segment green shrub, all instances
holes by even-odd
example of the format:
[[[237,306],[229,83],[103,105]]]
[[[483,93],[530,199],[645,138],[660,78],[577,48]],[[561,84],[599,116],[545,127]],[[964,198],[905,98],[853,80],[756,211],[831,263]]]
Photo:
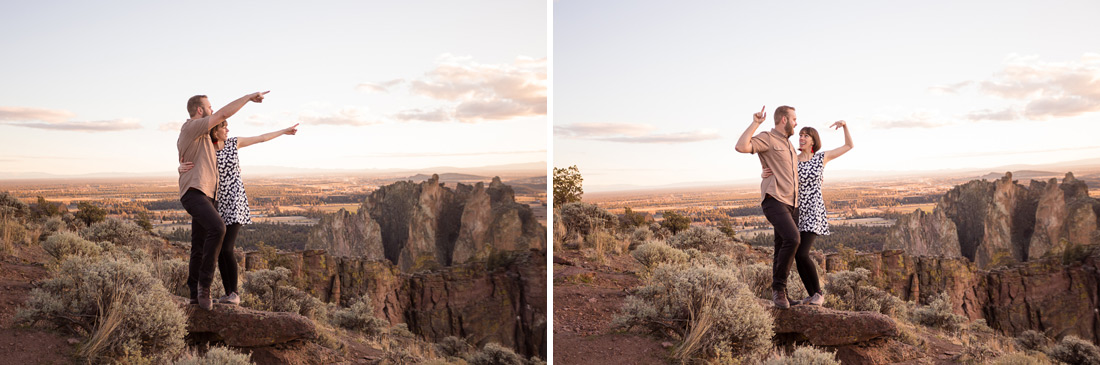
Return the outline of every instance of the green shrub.
[[[942,292],[927,306],[920,306],[912,311],[911,316],[914,322],[930,327],[938,328],[955,333],[959,332],[963,327],[966,322],[966,318],[954,313],[950,295],[946,292]]]
[[[746,285],[738,280],[737,275],[730,270],[713,267],[680,267],[661,265],[656,269],[646,285],[638,288],[632,296],[627,297],[621,314],[615,318],[615,326],[628,329],[637,326],[647,328],[656,333],[674,332],[682,342],[677,351],[677,357],[685,361],[690,358],[715,357],[717,352],[727,351],[739,356],[760,357],[771,349],[773,319],[763,307],[759,306]]]
[[[1100,348],[1088,341],[1072,335],[1066,335],[1058,344],[1053,346],[1048,354],[1052,359],[1069,364],[1096,365],[1100,365]]]
[[[61,216],[52,216],[47,218],[43,225],[47,233],[54,233],[63,230],[67,229],[67,225],[64,221]]]
[[[183,297],[190,297],[189,289],[186,284],[186,280],[188,275],[188,262],[182,259],[172,258],[174,259],[160,260],[153,263],[150,270],[154,277],[160,280],[162,284],[171,294]],[[215,282],[219,281],[219,276],[215,276]]]
[[[826,295],[826,307],[839,310],[856,311],[875,311],[896,318],[904,318],[906,311],[906,304],[898,298],[870,284],[869,271],[861,267],[854,270],[829,273],[824,288]]]
[[[582,237],[599,230],[606,230],[613,231],[617,225],[618,219],[615,215],[595,205],[581,202],[566,203],[562,206],[560,214],[562,223],[566,229],[566,238],[572,238],[578,235]]]
[[[472,356],[469,360],[469,365],[526,365],[523,358],[510,349],[493,342],[486,344],[482,350]]]
[[[630,249],[634,249],[639,246],[649,241],[654,239],[654,234],[647,226],[644,226],[635,228],[631,234],[630,243]]]
[[[356,300],[350,307],[334,311],[331,316],[331,322],[335,325],[347,329],[360,332],[372,338],[379,338],[384,332],[389,323],[385,320],[374,316],[374,309],[369,296],[364,296]]]
[[[248,354],[243,354],[227,348],[215,346],[210,348],[205,355],[200,356],[190,353],[185,354],[182,358],[174,363],[174,365],[247,365],[252,363]]]
[[[152,235],[137,224],[131,221],[114,218],[110,218],[91,225],[81,231],[81,235],[88,240],[95,242],[110,242],[116,245],[132,249],[140,249],[153,254],[157,254],[161,252],[162,241],[158,238]]]
[[[715,251],[728,249],[731,241],[727,236],[715,228],[707,227],[699,227],[695,226],[681,231],[668,240],[668,244],[673,247],[682,250],[692,248],[704,251]]]
[[[269,269],[245,272],[245,279],[241,288],[243,292],[240,305],[254,309],[268,311],[297,313],[314,320],[325,318],[327,311],[326,307],[316,298],[293,286],[290,277],[290,270],[282,267],[277,267],[273,270]]]
[[[1032,330],[1026,330],[1018,335],[1016,338],[1016,343],[1022,348],[1027,350],[1042,351],[1046,351],[1050,344],[1050,339],[1040,332]]]
[[[59,263],[69,256],[90,257],[98,257],[102,252],[102,248],[98,245],[82,238],[78,234],[65,231],[50,235],[42,244],[43,249]]]
[[[455,336],[447,336],[439,342],[434,345],[437,352],[449,357],[464,358],[470,354],[471,346],[464,340]]]
[[[186,326],[184,313],[174,303],[166,289],[146,270],[146,266],[114,258],[67,257],[52,276],[31,292],[31,297],[15,316],[18,322],[32,325],[39,322],[46,322],[90,338],[82,347],[81,353],[88,361],[97,362],[103,357],[115,358],[129,354],[147,354],[164,359],[171,358],[183,351]]]
[[[750,264],[746,265],[737,266],[736,271],[740,279],[747,284],[752,292],[756,297],[771,300],[772,298],[772,283],[773,281],[772,266],[767,264]],[[792,264],[792,269],[788,273],[786,293],[791,301],[800,300],[809,295],[800,276]]]
[[[9,218],[23,218],[28,216],[31,212],[29,205],[28,205],[6,191],[0,192],[0,218],[6,217]]]
[[[785,356],[781,356],[767,360],[764,365],[838,365],[841,363],[835,359],[835,353],[821,350],[811,346],[799,346],[791,353]]]
[[[688,259],[688,255],[682,251],[669,246],[662,241],[649,241],[641,245],[631,252],[631,256],[641,263],[645,267],[647,272],[651,272],[655,269],[662,263],[667,264],[677,265],[685,263]]]

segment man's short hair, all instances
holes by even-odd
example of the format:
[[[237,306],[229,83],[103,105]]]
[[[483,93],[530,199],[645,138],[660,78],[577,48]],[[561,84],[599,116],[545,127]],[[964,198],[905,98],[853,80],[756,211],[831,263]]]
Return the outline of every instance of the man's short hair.
[[[187,106],[187,110],[190,116],[195,116],[200,108],[202,108],[202,99],[206,99],[208,97],[205,95],[195,95],[188,99]]]
[[[785,117],[789,117],[789,111],[796,109],[789,106],[784,105],[777,108],[773,115],[775,124],[778,124],[781,120],[781,119]]]

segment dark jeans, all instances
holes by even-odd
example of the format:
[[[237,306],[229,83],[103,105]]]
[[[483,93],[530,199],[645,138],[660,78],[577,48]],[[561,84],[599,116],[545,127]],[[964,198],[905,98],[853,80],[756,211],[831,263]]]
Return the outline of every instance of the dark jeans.
[[[795,256],[795,264],[801,279],[807,291],[808,296],[821,292],[820,284],[816,264],[809,255],[813,242],[818,235],[812,232],[802,231],[800,234],[800,243]]]
[[[198,285],[209,288],[213,280],[213,276],[224,236],[226,232],[226,227],[214,204],[214,200],[198,190],[191,188],[181,198],[181,202],[186,211],[192,216],[192,243],[187,282],[192,300],[198,298]]]
[[[798,212],[795,207],[780,202],[768,194],[761,205],[766,218],[772,225],[774,229],[774,238],[775,246],[773,258],[773,278],[772,289],[776,291],[786,291],[787,278],[800,242],[800,236],[797,226]]]
[[[238,267],[234,251],[236,239],[242,224],[236,223],[227,226],[218,261],[218,267],[220,271],[226,295],[234,292],[238,292]]]

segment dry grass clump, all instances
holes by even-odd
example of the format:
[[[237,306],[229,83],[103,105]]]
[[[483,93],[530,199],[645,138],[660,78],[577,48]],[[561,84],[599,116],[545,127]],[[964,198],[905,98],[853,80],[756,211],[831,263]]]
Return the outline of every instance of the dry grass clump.
[[[177,361],[172,365],[247,365],[251,364],[250,355],[237,352],[228,348],[215,346],[210,348],[206,353],[200,356],[192,351],[187,352]]]
[[[437,352],[449,358],[464,358],[468,357],[472,348],[466,341],[455,336],[448,336],[434,345]]]
[[[741,280],[748,285],[756,297],[771,300],[772,298],[772,283],[773,279],[772,268],[770,264],[758,264],[751,264],[738,266],[736,271]],[[793,269],[788,274],[786,292],[790,300],[800,300],[808,295],[807,291],[797,270]]]
[[[337,310],[331,313],[330,322],[334,325],[362,333],[369,338],[377,338],[384,334],[389,323],[385,320],[374,316],[374,309],[369,296],[365,295],[359,298],[348,308]]]
[[[965,327],[967,321],[965,317],[955,314],[953,308],[950,297],[947,292],[942,292],[927,306],[921,306],[914,309],[911,313],[911,317],[914,322],[930,327],[939,328],[952,333],[956,334]]]
[[[989,363],[993,365],[1044,365],[1053,364],[1053,362],[1042,353],[1009,353],[996,358]]]
[[[668,239],[668,244],[675,248],[683,250],[692,248],[704,251],[716,251],[726,249],[730,246],[732,242],[729,237],[717,229],[710,227],[702,227],[694,226],[686,230],[680,232]]]
[[[180,353],[184,348],[183,338],[186,333],[186,324],[184,314],[171,299],[167,290],[147,270],[147,266],[127,260],[109,257],[102,258],[68,257],[53,274],[31,293],[31,297],[15,316],[18,322],[32,325],[41,322],[47,322],[77,335],[90,336],[79,352],[87,360],[93,362],[124,357],[134,359],[167,360]]]
[[[680,250],[673,248],[662,241],[648,241],[638,246],[630,255],[646,267],[646,273],[653,272],[659,265],[664,264],[678,265],[686,263],[689,257],[688,254]]]
[[[851,271],[842,271],[828,274],[824,288],[826,295],[826,301],[825,306],[832,309],[852,311],[872,311],[881,313],[896,319],[904,318],[906,314],[906,304],[898,298],[872,285],[869,278],[870,271],[862,268],[857,268]]]
[[[675,355],[681,360],[713,358],[724,352],[739,357],[761,357],[771,349],[773,319],[756,301],[747,286],[738,280],[737,274],[729,270],[713,267],[681,267],[662,265],[656,269],[646,285],[636,289],[635,295],[627,297],[621,314],[615,318],[615,325],[628,329],[638,326],[683,340]]]
[[[327,315],[327,307],[316,298],[293,286],[290,277],[290,270],[282,267],[245,272],[245,279],[241,285],[241,305],[252,309],[277,312],[288,312],[297,313],[313,320],[325,319]]]
[[[1072,335],[1067,335],[1057,344],[1052,347],[1048,353],[1049,357],[1055,360],[1070,364],[1095,365],[1100,365],[1100,348],[1088,341]]]
[[[764,365],[838,365],[841,363],[835,357],[835,352],[829,352],[810,346],[799,346],[792,352],[784,356],[780,356],[767,360]]]

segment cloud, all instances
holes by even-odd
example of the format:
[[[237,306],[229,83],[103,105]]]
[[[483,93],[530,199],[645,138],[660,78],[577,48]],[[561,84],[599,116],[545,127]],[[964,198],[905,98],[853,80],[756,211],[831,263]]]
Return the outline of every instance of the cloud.
[[[13,121],[24,122],[33,121],[56,122],[63,122],[75,116],[73,113],[67,111],[20,107],[0,107],[0,121]]]
[[[990,78],[980,83],[980,89],[983,93],[1000,98],[1025,102],[1022,108],[1021,116],[1031,120],[1047,120],[1053,118],[1070,117],[1100,111],[1100,54],[1086,53],[1078,61],[1064,62],[1044,62],[1034,56],[1026,57],[1012,54],[1007,58],[1005,67]]]
[[[916,128],[935,128],[943,126],[948,123],[942,122],[943,118],[939,117],[938,113],[926,111],[918,111],[902,117],[877,116],[872,119],[871,124],[872,128],[885,129]]]
[[[973,81],[965,81],[957,83],[948,85],[940,85],[927,88],[931,92],[935,94],[956,94],[962,89],[973,84]]]
[[[173,132],[180,132],[181,128],[182,128],[183,122],[168,122],[166,123],[161,123],[158,127],[158,131]]]
[[[440,57],[438,66],[421,77],[408,82],[410,93],[434,99],[454,103],[453,113],[448,113],[453,120],[470,123],[491,120],[505,120],[522,117],[546,115],[547,81],[547,58],[518,57],[512,64],[481,64],[474,62],[468,57],[458,57],[446,54]],[[431,115],[438,117],[439,113]]]
[[[534,154],[545,154],[547,150],[527,150],[525,151],[497,151],[475,152],[459,152],[455,153],[439,152],[425,152],[403,153],[402,152],[388,153],[371,154],[356,156],[355,157],[390,158],[425,157],[445,157],[468,156],[499,155]]]
[[[334,114],[322,114],[311,112],[305,112],[297,117],[301,123],[317,125],[359,126],[366,126],[380,124],[380,121],[370,119],[366,117],[367,109],[362,107],[347,106],[342,108]]]
[[[1014,108],[1008,108],[1000,111],[994,111],[987,109],[980,110],[971,112],[965,115],[964,118],[973,121],[1008,121],[1017,120],[1022,117],[1020,112]]]
[[[415,121],[438,122],[447,122],[453,120],[451,111],[443,108],[438,108],[433,110],[409,109],[394,114],[390,117],[400,121]]]
[[[555,126],[554,130],[555,136],[570,139],[582,139],[626,143],[660,143],[667,144],[696,142],[721,138],[718,133],[710,131],[699,131],[668,133],[650,133],[655,129],[652,125],[642,124],[620,123],[576,123],[567,125]]]
[[[84,132],[104,132],[128,130],[140,129],[141,127],[137,121],[132,119],[117,119],[113,120],[80,122],[9,122],[4,124],[22,127],[51,130],[77,131]]]
[[[401,84],[406,81],[402,79],[395,79],[393,80],[387,81],[379,83],[373,83],[367,82],[361,83],[355,88],[360,91],[375,92],[384,93],[388,93],[390,88]]]

